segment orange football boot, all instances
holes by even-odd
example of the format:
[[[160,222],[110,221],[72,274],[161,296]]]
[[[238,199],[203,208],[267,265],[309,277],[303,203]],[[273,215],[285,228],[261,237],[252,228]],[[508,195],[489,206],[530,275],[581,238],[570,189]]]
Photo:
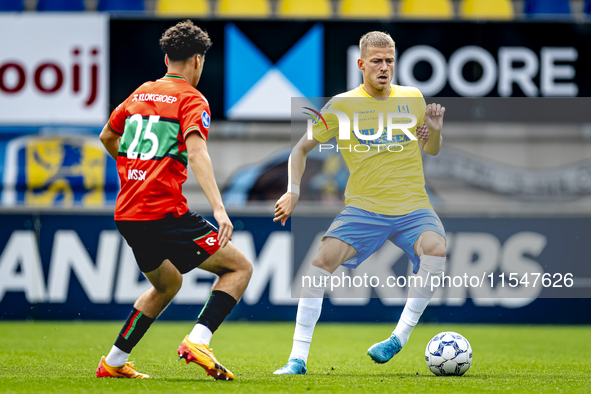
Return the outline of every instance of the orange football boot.
[[[149,378],[149,375],[136,372],[136,368],[134,367],[133,362],[129,362],[125,363],[125,365],[118,367],[111,366],[106,363],[104,355],[100,361],[96,373],[96,377],[101,378],[105,377],[120,378],[132,378],[145,379]]]
[[[206,371],[207,375],[211,376],[216,380],[220,379],[223,380],[234,380],[234,374],[219,363],[207,345],[202,345],[193,343],[188,340],[188,334],[178,348],[179,359],[184,358],[187,364],[193,362],[201,366]]]

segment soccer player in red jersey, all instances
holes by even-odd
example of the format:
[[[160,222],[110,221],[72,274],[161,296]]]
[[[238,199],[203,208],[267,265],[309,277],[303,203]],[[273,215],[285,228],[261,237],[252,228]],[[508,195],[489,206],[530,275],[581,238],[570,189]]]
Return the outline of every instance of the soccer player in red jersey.
[[[115,220],[118,228],[132,249],[139,267],[153,286],[139,297],[107,357],[102,357],[96,373],[97,377],[148,378],[145,374],[138,373],[128,359],[129,354],[155,320],[171,301],[181,287],[183,274],[197,267],[216,274],[218,278],[193,330],[184,339],[178,349],[179,357],[202,366],[214,379],[233,380],[235,376],[217,361],[208,346],[212,335],[239,300],[246,288],[252,272],[252,264],[231,242],[233,227],[223,205],[206,145],[210,123],[210,108],[205,98],[196,88],[203,70],[205,53],[212,43],[207,33],[187,20],[167,29],[160,41],[168,71],[165,76],[157,81],[144,83],[114,110],[99,137],[109,153],[116,161],[121,184],[115,210]],[[187,164],[189,164],[210,204],[220,230],[195,213],[189,211],[186,199],[182,193],[182,185],[187,179]]]

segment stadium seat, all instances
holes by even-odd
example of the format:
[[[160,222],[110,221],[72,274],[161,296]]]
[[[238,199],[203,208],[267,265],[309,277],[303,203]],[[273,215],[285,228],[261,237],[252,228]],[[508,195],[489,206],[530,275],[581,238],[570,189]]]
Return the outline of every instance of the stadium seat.
[[[509,20],[514,18],[514,11],[512,2],[509,0],[461,0],[460,7],[460,16],[466,19],[470,19]]]
[[[285,18],[324,18],[332,16],[332,9],[330,0],[279,0],[277,7],[277,16]]]
[[[218,0],[217,5],[217,15],[221,17],[245,17],[249,18],[256,17],[262,17],[262,18],[270,16],[271,12],[271,6],[268,0]]]
[[[202,17],[209,16],[211,11],[210,9],[209,0],[157,0],[155,12],[158,16],[191,16],[195,17],[200,16]]]
[[[25,9],[23,0],[0,0],[0,12],[3,11],[17,11],[15,12],[24,11],[24,8]]]
[[[453,5],[451,0],[402,0],[400,4],[400,15],[405,18],[420,19],[451,19],[454,15]]]
[[[591,16],[591,0],[587,0],[585,3],[583,12],[588,16]]]
[[[529,17],[546,17],[550,16],[553,17],[560,16],[564,17],[567,16],[571,16],[571,12],[570,5],[568,0],[526,0],[524,7],[524,13]]]
[[[145,10],[144,5],[144,0],[99,0],[97,8],[98,11],[113,12],[124,12],[128,11],[133,12],[141,12]]]
[[[393,16],[393,12],[390,0],[340,0],[338,14],[344,18],[359,18],[363,19],[367,18],[374,19],[389,19]]]
[[[39,0],[37,4],[37,10],[40,11],[85,11],[85,6],[83,0]]]

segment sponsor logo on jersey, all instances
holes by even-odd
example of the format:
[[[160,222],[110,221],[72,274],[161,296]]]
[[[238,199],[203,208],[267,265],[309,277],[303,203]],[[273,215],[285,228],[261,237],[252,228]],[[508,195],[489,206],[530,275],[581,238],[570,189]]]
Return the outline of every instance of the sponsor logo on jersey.
[[[147,93],[140,94],[134,94],[131,102],[137,101],[141,101],[146,102],[144,101],[161,102],[171,104],[175,103],[178,99],[177,97],[173,96],[159,94]]]
[[[209,128],[210,124],[210,117],[206,111],[204,110],[202,113],[201,117],[202,119],[202,123],[205,128]]]
[[[132,169],[128,169],[128,180],[134,180],[145,181],[147,172],[143,170]]]

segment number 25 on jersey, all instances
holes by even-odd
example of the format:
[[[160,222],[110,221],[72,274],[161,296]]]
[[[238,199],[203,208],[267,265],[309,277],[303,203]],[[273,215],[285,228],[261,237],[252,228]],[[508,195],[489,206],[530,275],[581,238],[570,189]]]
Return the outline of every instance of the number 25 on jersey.
[[[143,118],[141,114],[134,114],[129,119],[129,123],[131,126],[134,122],[136,126],[133,140],[127,150],[127,159],[137,159],[139,154],[140,160],[149,160],[153,158],[158,151],[159,141],[157,135],[151,131],[152,125],[159,122],[160,116],[158,115],[150,115],[144,131],[143,128]],[[139,153],[143,150],[142,147],[148,147],[144,144],[148,144],[151,143],[151,149],[146,153]],[[142,131],[144,132],[142,137]]]

